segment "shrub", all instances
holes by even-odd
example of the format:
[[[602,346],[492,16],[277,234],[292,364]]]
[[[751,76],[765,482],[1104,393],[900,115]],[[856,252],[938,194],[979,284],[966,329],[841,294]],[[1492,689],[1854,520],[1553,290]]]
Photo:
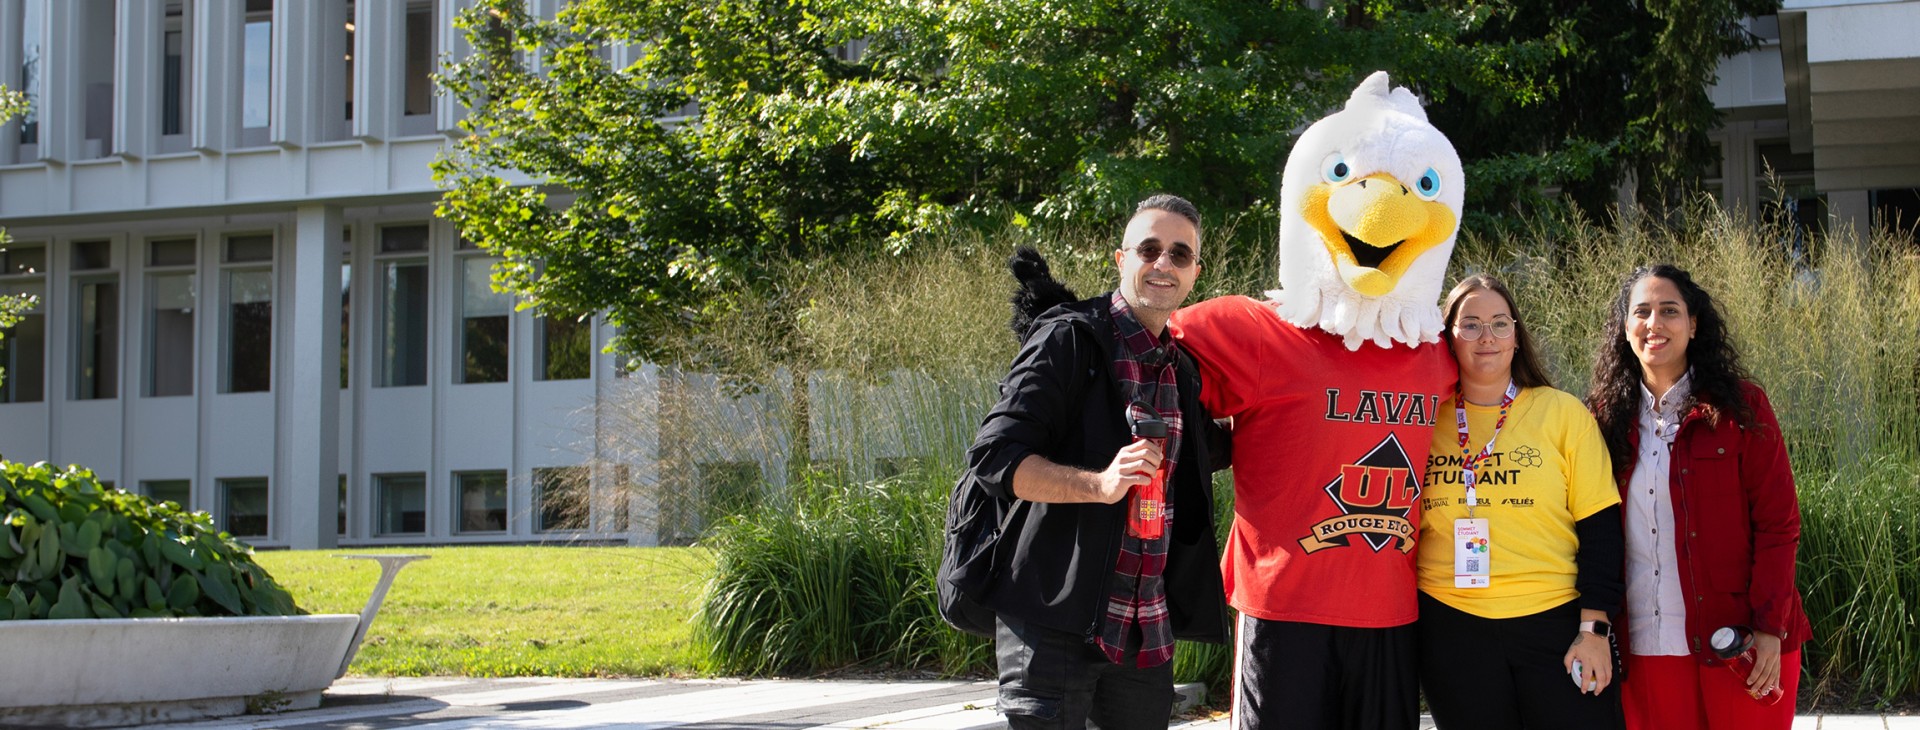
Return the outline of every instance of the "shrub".
[[[4,514],[4,538],[0,540],[0,574],[10,585],[0,606],[0,619],[57,619],[291,615],[301,613],[290,597],[252,558],[252,548],[215,529],[207,513],[188,513],[172,503],[154,503],[143,497],[99,485],[90,471],[76,467],[61,472],[42,464],[0,463],[0,514]]]
[[[1855,689],[1890,698],[1920,688],[1920,498],[1920,465],[1911,454],[1882,456],[1866,463],[1848,467],[1825,478],[1801,481],[1802,528],[1799,574],[1807,612],[1816,629],[1809,653],[1822,680],[1851,675],[1858,681]]]
[[[880,481],[849,483],[819,472],[809,474],[759,512],[727,519],[706,541],[715,556],[714,572],[695,623],[695,640],[705,651],[712,670],[724,673],[807,673],[850,666],[935,667],[952,674],[988,667],[991,653],[988,643],[952,631],[937,617],[933,581],[940,550],[939,532],[948,486],[943,478],[913,470],[904,475]]]

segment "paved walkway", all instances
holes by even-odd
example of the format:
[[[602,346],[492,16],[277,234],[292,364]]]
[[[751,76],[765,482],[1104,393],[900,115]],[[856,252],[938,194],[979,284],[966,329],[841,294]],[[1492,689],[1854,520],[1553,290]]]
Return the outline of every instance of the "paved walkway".
[[[343,679],[328,690],[320,708],[281,714],[159,726],[165,730],[378,730],[389,728],[431,728],[438,730],[477,728],[537,729],[680,730],[985,730],[1005,726],[994,710],[994,683],[982,681],[640,680],[406,678],[400,679]],[[1920,730],[1920,717],[1830,716],[1799,718],[1795,730]],[[1181,730],[1228,730],[1225,715],[1189,715],[1170,724]]]

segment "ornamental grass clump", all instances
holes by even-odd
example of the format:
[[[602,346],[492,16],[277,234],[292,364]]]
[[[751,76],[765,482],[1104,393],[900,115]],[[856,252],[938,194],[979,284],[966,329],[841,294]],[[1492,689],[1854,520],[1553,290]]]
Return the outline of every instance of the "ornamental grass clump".
[[[279,616],[303,614],[288,594],[253,559],[253,548],[216,529],[208,513],[190,513],[171,503],[155,503],[144,497],[100,485],[89,470],[0,462],[0,507],[5,535],[0,541],[0,579],[7,583],[0,620],[227,616]]]
[[[706,650],[710,670],[728,674],[805,673],[859,665],[875,667],[931,667],[956,662],[970,667],[944,667],[950,671],[979,667],[988,658],[985,643],[959,637],[940,622],[934,603],[933,578],[938,559],[940,519],[946,486],[916,472],[876,482],[844,482],[819,473],[809,475],[759,512],[726,520],[705,541],[715,558],[714,572],[695,623],[695,642]]]

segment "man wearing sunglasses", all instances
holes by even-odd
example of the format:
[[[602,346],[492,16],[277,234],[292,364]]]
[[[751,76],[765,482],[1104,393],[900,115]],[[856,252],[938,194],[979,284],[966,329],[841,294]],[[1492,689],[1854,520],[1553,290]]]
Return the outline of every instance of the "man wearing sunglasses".
[[[1167,320],[1189,295],[1199,272],[1200,220],[1191,202],[1159,194],[1140,203],[1113,255],[1120,281],[1113,292],[1054,307],[1034,320],[1002,388],[1002,398],[983,421],[968,455],[969,478],[1009,508],[991,559],[990,581],[976,598],[996,614],[996,645],[1000,679],[999,707],[1012,729],[1047,728],[1082,730],[1090,721],[1104,730],[1166,728],[1173,700],[1172,659],[1175,638],[1225,643],[1227,636],[1225,602],[1215,549],[1209,458],[1203,445],[1211,422],[1197,400],[1200,389],[1196,367],[1167,333]],[[1159,530],[1129,528],[1129,515],[1147,512],[1129,494],[1149,483],[1156,470],[1164,475],[1165,502],[1153,511]],[[1133,437],[1134,422],[1154,417],[1166,423],[1164,445]]]

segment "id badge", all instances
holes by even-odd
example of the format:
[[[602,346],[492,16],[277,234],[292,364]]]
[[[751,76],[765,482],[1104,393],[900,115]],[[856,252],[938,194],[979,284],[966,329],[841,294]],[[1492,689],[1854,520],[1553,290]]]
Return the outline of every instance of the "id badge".
[[[1456,519],[1454,523],[1455,578],[1456,588],[1482,588],[1490,586],[1490,538],[1488,522],[1485,518],[1470,519]]]

